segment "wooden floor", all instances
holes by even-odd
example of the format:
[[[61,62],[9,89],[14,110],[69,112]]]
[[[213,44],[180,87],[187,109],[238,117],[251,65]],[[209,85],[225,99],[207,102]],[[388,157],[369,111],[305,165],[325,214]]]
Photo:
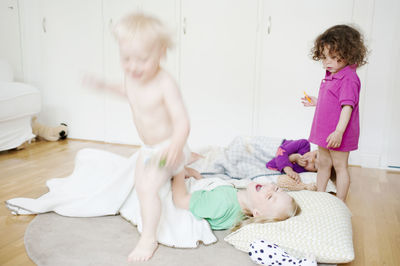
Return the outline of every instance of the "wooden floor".
[[[4,204],[5,200],[19,196],[36,198],[48,191],[45,184],[46,180],[57,177],[65,177],[73,171],[75,154],[82,148],[91,147],[110,151],[124,156],[128,156],[135,152],[137,147],[124,145],[118,145],[74,140],[69,140],[55,142],[37,142],[32,144],[25,150],[0,152],[0,265],[8,266],[25,265],[34,265],[27,255],[24,246],[24,231],[34,216],[12,216]],[[355,261],[346,265],[358,266],[371,265],[391,265],[395,266],[400,265],[400,172],[394,172],[375,169],[370,169],[355,167],[350,168],[352,182],[347,203],[354,216],[352,217],[355,254]]]

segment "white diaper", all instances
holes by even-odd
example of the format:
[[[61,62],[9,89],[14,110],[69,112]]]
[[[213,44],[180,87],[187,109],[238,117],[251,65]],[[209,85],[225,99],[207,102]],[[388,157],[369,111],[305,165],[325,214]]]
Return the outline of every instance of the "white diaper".
[[[155,145],[142,145],[140,151],[143,162],[145,166],[163,167],[165,164],[165,159],[161,159],[161,153],[164,149],[170,145],[170,140],[167,140]],[[183,170],[185,165],[189,162],[191,154],[191,152],[187,144],[186,143],[183,149],[183,157],[182,161],[176,169],[172,169],[172,176],[182,171]]]

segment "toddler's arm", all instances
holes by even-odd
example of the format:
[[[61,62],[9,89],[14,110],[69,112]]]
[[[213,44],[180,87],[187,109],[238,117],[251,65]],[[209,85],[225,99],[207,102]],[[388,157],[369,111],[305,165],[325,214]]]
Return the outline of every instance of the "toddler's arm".
[[[124,85],[120,84],[109,84],[107,83],[103,80],[91,75],[85,75],[82,82],[86,87],[89,87],[97,89],[105,89],[110,90],[116,92],[121,95],[125,96],[125,89]]]
[[[171,78],[166,83],[164,87],[164,96],[165,104],[171,120],[173,130],[171,138],[171,143],[166,152],[166,161],[166,165],[169,167],[176,167],[180,161],[182,156],[182,151],[185,144],[186,144],[190,129],[189,118],[185,107],[183,101],[182,96],[175,82]]]
[[[327,148],[336,148],[340,147],[342,139],[344,132],[346,129],[351,116],[352,110],[353,110],[352,106],[348,105],[343,105],[338,124],[337,125],[336,130],[329,135],[326,140],[327,144]]]
[[[173,201],[176,207],[184,209],[189,210],[191,194],[189,193],[188,192],[185,183],[185,175],[182,171],[181,173],[173,177],[172,182],[172,195]]]

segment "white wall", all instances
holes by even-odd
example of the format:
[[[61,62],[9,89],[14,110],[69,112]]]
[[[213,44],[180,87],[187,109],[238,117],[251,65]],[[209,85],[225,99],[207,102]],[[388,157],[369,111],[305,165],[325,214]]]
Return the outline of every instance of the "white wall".
[[[222,6],[211,1],[173,0],[131,1],[91,0],[82,5],[81,1],[53,0],[42,0],[38,1],[18,0],[21,34],[22,65],[18,65],[18,59],[13,62],[16,72],[23,73],[24,80],[37,86],[42,90],[45,105],[40,118],[47,124],[70,123],[71,137],[102,140],[113,142],[139,144],[126,101],[106,94],[97,94],[83,89],[77,82],[79,71],[96,71],[110,79],[121,78],[116,46],[109,34],[108,23],[134,6],[162,17],[176,31],[177,47],[168,57],[166,65],[180,82],[186,98],[192,104],[189,108],[194,125],[192,135],[194,141],[204,135],[203,141],[214,144],[213,139],[224,145],[236,134],[265,134],[260,116],[262,110],[261,105],[268,103],[269,91],[262,91],[263,80],[268,78],[261,70],[264,66],[262,60],[268,60],[268,53],[263,52],[263,40],[259,32],[266,30],[265,8],[274,3],[284,7],[286,2],[289,15],[293,4],[290,0],[275,2],[264,0],[253,1],[244,7],[246,1],[232,1],[228,11],[231,17],[226,16]],[[361,30],[371,51],[368,64],[358,71],[362,84],[360,104],[361,116],[361,133],[359,150],[351,153],[350,163],[371,167],[382,167],[400,164],[400,143],[398,137],[400,133],[399,82],[400,68],[400,24],[398,16],[400,12],[400,1],[354,0],[346,3],[346,10],[339,15],[348,17],[349,21],[342,21],[337,17],[337,23],[356,23]],[[297,131],[281,125],[274,128],[273,135],[307,138],[313,111],[300,110],[294,101],[300,97],[304,86],[310,86],[310,94],[318,92],[311,84],[319,84],[315,77],[323,73],[318,64],[309,59],[308,55],[313,36],[309,35],[300,45],[293,41],[293,45],[304,50],[296,52],[295,58],[284,58],[286,46],[275,45],[270,55],[282,54],[283,63],[290,60],[307,61],[299,71],[311,74],[298,81],[301,87],[285,92],[293,100],[285,106],[287,113],[281,113],[282,119],[276,119],[277,123],[290,123],[291,113],[295,113]],[[64,33],[60,32],[50,41],[59,45],[70,42],[70,47],[76,42],[80,45],[69,52],[76,62],[72,63],[67,56],[61,61],[44,62],[43,52],[47,55],[58,51],[47,50],[42,42],[50,35],[43,36],[43,10],[51,6],[58,9],[60,14],[49,12],[53,19],[70,22],[70,28]],[[217,42],[214,50],[221,54],[218,47],[229,45],[229,38],[235,38],[234,34],[222,34],[218,31],[231,25],[233,31],[239,24],[257,28],[238,33],[246,36],[247,43],[237,43],[232,50],[227,50],[228,60],[219,58],[216,62],[209,62],[211,67],[203,72],[196,70],[207,63],[207,51],[213,47],[212,41]],[[293,33],[297,25],[310,23],[314,30],[328,21],[323,17],[313,21],[299,6],[293,13],[298,22],[288,19],[286,25],[271,24],[273,30],[280,29],[288,32],[280,32],[283,41],[291,42],[294,35],[304,39],[304,35]],[[197,18],[195,12],[186,22],[188,31],[198,29],[197,33],[211,40],[210,47],[196,46],[205,39],[190,39],[182,33],[183,17],[197,10],[201,16]],[[242,117],[237,129],[230,130],[229,125],[235,122],[229,112],[236,111],[231,102],[241,103],[243,111],[249,118]],[[231,75],[239,70],[233,67],[235,52],[239,61],[253,66],[241,75]],[[56,79],[50,82],[43,77],[47,73],[57,73],[58,69],[61,74],[57,77],[68,82],[62,86],[54,86]],[[16,46],[11,49],[0,45],[0,55],[9,53],[18,58]],[[221,87],[221,91],[204,90],[203,96],[201,88],[207,86],[208,80]],[[332,1],[320,0],[321,12],[329,12]],[[232,98],[222,98],[221,92],[227,93],[232,86],[236,90]],[[223,67],[220,79],[209,77]],[[268,89],[279,87],[278,81],[272,78],[272,83]],[[211,126],[204,130],[207,119],[214,119]],[[248,48],[252,41],[254,49],[242,51],[240,47]],[[296,74],[287,78],[301,79],[302,75]],[[202,106],[211,110],[208,114],[202,113]],[[201,77],[200,84],[193,83],[196,76]],[[224,111],[213,117],[217,107]],[[212,100],[208,102],[194,101],[201,98]],[[4,33],[0,30],[0,41],[4,40]],[[335,11],[328,15],[335,21]],[[0,16],[1,23],[8,18]],[[275,99],[282,104],[286,103],[280,99]],[[274,18],[272,24],[280,19]],[[259,33],[251,34],[254,29]],[[79,38],[73,39],[75,33]],[[273,76],[273,68],[269,74]],[[85,23],[86,16],[89,23]]]
[[[361,132],[359,150],[353,154],[353,163],[369,167],[385,167],[388,165],[395,165],[400,166],[400,143],[398,137],[400,134],[400,109],[398,103],[400,99],[398,92],[400,88],[398,83],[399,71],[400,49],[400,20],[399,16],[400,12],[400,2],[395,0],[390,1],[371,1],[359,2],[357,18],[355,22],[359,21],[364,27],[365,34],[367,38],[367,43],[370,49],[369,63],[362,69],[363,73],[362,99],[360,105],[362,107]],[[372,5],[373,8],[366,9]]]

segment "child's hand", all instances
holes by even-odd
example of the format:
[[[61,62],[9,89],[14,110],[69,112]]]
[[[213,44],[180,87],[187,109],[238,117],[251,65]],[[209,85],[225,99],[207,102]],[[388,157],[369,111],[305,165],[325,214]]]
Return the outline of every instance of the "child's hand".
[[[311,102],[308,101],[306,97],[302,97],[301,100],[302,100],[302,104],[306,107],[310,107],[315,106],[317,105],[317,101],[318,99],[316,97],[312,96],[307,96],[310,98]]]
[[[327,143],[327,148],[336,148],[340,147],[343,135],[343,132],[341,132],[336,130],[330,134],[327,138],[326,141],[328,144]]]
[[[299,157],[298,155],[297,161],[296,159],[297,164],[301,166],[302,167],[306,166],[307,162],[307,160],[304,156],[300,155]]]
[[[181,146],[174,143],[171,143],[167,149],[163,151],[160,162],[163,162],[163,166],[168,167],[166,168],[176,169],[182,161],[183,157],[182,147]]]
[[[290,162],[295,163],[303,167],[306,165],[306,160],[302,155],[298,153],[293,153],[295,154],[291,154],[289,157]]]
[[[300,183],[300,175],[294,171],[291,167],[288,166],[283,169],[286,174],[286,175],[290,177],[296,181],[296,183]]]
[[[82,79],[82,84],[86,87],[98,89],[104,89],[106,86],[105,82],[102,80],[92,75],[86,74]]]
[[[309,152],[307,153],[302,156],[303,158],[307,165],[308,162],[309,163],[314,162],[315,160],[315,152]]]

